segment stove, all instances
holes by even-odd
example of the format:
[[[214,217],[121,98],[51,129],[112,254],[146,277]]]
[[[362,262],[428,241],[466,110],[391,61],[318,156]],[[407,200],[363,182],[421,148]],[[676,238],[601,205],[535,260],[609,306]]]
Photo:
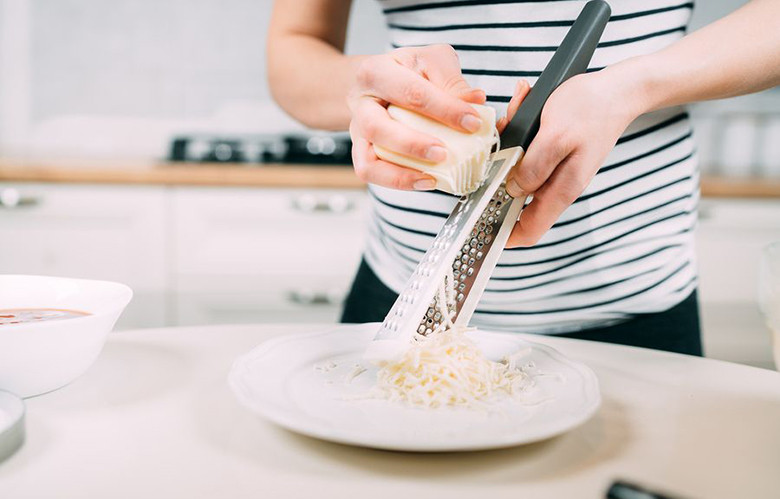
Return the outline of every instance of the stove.
[[[177,136],[172,139],[168,159],[174,162],[193,162],[233,164],[237,163],[261,165],[271,163],[339,165],[351,166],[351,141],[348,134],[334,133],[313,133],[309,134],[251,135],[236,136],[199,134]]]

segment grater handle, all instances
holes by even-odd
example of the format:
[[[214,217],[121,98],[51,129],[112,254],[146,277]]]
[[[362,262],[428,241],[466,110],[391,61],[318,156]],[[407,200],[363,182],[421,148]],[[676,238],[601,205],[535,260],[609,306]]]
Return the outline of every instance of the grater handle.
[[[591,0],[585,6],[550,61],[529,93],[524,100],[518,111],[501,136],[501,148],[521,146],[526,151],[538,131],[543,108],[548,98],[560,84],[573,76],[585,72],[611,14],[611,9],[604,0]]]

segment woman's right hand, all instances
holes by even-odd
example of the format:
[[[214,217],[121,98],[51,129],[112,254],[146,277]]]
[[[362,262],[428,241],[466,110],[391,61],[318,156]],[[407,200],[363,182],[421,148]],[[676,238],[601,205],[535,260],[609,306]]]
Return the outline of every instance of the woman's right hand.
[[[487,98],[482,90],[473,88],[463,79],[457,54],[449,45],[432,45],[432,46],[396,49],[386,54],[366,57],[361,61],[356,74],[356,82],[348,96],[348,103],[352,116],[349,129],[353,143],[352,156],[356,175],[365,182],[403,190],[431,190],[437,186],[433,177],[414,170],[380,160],[374,152],[373,143],[399,153],[436,164],[446,159],[446,148],[437,138],[416,131],[392,119],[387,112],[387,105],[393,104],[422,114],[460,131],[473,132],[480,128],[481,122],[477,113],[469,103],[483,104]]]

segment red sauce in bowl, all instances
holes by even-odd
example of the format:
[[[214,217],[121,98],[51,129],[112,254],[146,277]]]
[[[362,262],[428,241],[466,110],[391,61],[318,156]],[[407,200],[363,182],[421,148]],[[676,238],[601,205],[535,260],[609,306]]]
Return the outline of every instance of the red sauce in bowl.
[[[0,326],[7,325],[48,321],[68,319],[92,315],[86,312],[64,309],[42,308],[17,308],[13,309],[0,309]]]

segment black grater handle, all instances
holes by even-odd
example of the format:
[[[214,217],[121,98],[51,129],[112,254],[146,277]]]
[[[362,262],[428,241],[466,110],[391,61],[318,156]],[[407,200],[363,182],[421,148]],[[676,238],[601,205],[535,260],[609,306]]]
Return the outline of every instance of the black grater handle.
[[[543,108],[548,98],[558,86],[571,77],[585,72],[611,14],[611,10],[607,2],[600,0],[591,0],[586,4],[535,84],[522,103],[518,111],[501,136],[501,149],[519,146],[526,150],[538,131]]]

